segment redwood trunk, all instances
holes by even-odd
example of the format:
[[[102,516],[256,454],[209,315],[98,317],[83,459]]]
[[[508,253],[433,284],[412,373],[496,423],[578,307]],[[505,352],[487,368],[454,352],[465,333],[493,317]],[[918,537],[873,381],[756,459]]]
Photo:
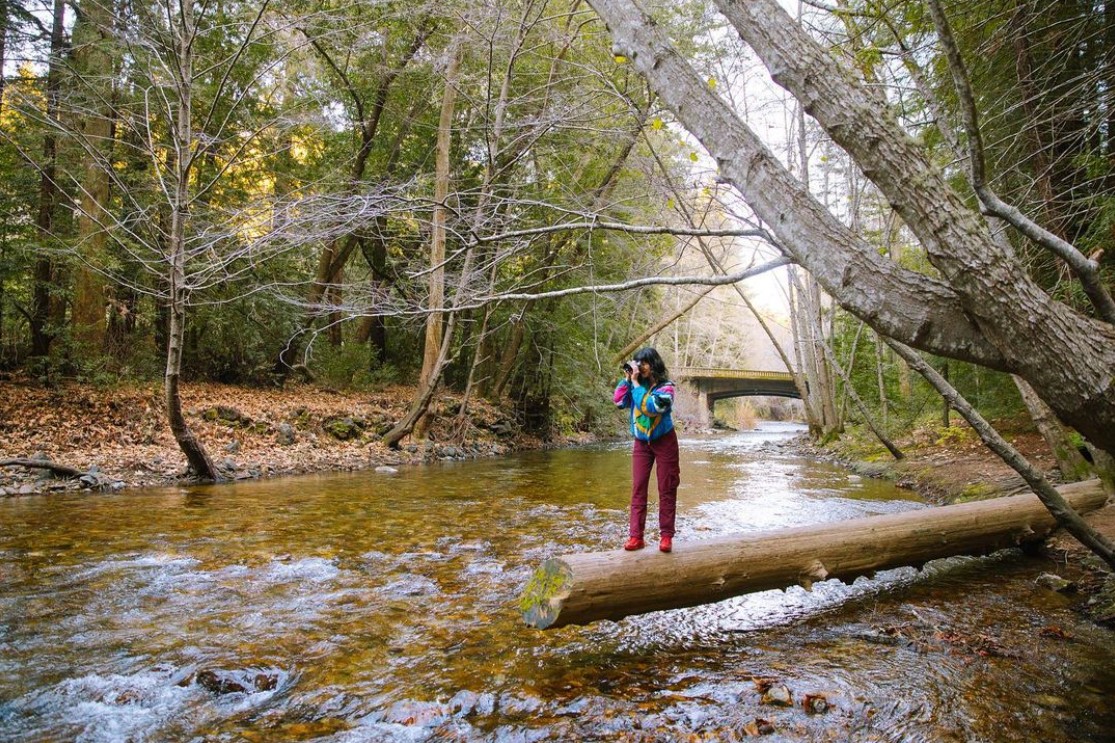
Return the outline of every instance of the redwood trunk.
[[[57,328],[50,328],[53,313],[55,320],[61,320],[58,301],[52,299],[52,285],[55,281],[55,263],[47,254],[41,254],[35,262],[32,295],[30,327],[32,342],[31,356],[46,357]],[[37,226],[38,237],[44,246],[52,239],[55,213],[59,197],[59,191],[56,181],[57,143],[55,134],[48,129],[44,135],[43,148],[43,163],[40,180]],[[49,121],[55,122],[58,115],[58,101],[61,78],[62,56],[65,50],[65,3],[61,0],[54,0],[51,36],[51,52],[46,91],[46,114]]]
[[[77,236],[76,244],[80,247],[81,260],[76,268],[72,304],[72,322],[74,337],[86,344],[94,354],[103,352],[106,328],[106,279],[94,268],[105,265],[107,259],[110,185],[108,169],[111,165],[115,113],[107,103],[113,99],[111,82],[115,75],[111,35],[113,7],[110,0],[82,3],[74,28],[74,54],[86,84],[93,88],[84,105],[88,106],[82,135],[89,150],[85,158],[84,178],[78,199]]]

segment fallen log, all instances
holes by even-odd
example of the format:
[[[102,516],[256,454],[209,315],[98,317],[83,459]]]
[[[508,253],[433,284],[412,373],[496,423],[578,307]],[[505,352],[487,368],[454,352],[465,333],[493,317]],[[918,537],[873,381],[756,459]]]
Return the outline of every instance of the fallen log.
[[[711,603],[742,594],[799,584],[809,590],[813,583],[829,579],[850,580],[881,570],[905,566],[920,567],[930,560],[961,555],[979,555],[1042,540],[1056,527],[1054,519],[1036,496],[1029,494],[817,525],[727,536],[703,541],[674,541],[673,552],[665,555],[652,548],[636,552],[614,551],[565,555],[545,560],[533,575],[520,598],[520,610],[528,625],[541,629],[608,620],[655,611]],[[1098,479],[1057,488],[1080,514],[1100,508],[1108,499]]]
[[[58,464],[46,459],[26,459],[18,458],[16,459],[10,459],[0,460],[0,467],[18,466],[30,469],[46,469],[50,471],[54,474],[73,479],[80,478],[80,477],[90,475],[91,473],[73,468],[65,465]]]

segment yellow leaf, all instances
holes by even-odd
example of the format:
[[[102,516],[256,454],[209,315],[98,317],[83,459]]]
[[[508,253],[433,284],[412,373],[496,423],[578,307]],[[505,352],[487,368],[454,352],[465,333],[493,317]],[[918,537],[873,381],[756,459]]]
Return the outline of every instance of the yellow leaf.
[[[715,78],[710,77],[708,80],[708,85],[710,89],[715,89],[717,85],[717,82]]]
[[[652,120],[651,125],[652,129],[657,130],[661,130],[664,125],[662,119],[657,117]]]
[[[627,60],[626,56],[617,54],[613,56],[616,64],[625,64]]]
[[[694,162],[697,162],[699,158],[697,153],[695,152],[691,152],[689,156],[689,159]]]

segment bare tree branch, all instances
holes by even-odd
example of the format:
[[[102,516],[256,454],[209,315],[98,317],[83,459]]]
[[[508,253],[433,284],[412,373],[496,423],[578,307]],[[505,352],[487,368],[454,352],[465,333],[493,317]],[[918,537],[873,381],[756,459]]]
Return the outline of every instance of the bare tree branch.
[[[983,144],[976,106],[966,67],[952,32],[950,25],[939,0],[928,0],[928,5],[951,72],[960,107],[960,112],[968,142],[970,171],[973,187],[987,213],[1003,219],[1032,241],[1065,261],[1081,282],[1082,288],[1101,317],[1109,323],[1115,324],[1115,301],[1104,285],[1098,271],[1098,263],[1087,258],[1071,244],[1028,218],[1018,208],[1003,201],[987,184]]]
[[[730,285],[792,263],[792,259],[788,257],[779,257],[764,264],[731,274],[716,276],[670,276],[650,277],[613,284],[574,287],[547,292],[531,293],[505,293],[478,298],[473,306],[481,306],[485,303],[495,301],[533,301],[591,293],[593,294],[626,291],[643,287],[660,285],[681,286],[713,286]]]

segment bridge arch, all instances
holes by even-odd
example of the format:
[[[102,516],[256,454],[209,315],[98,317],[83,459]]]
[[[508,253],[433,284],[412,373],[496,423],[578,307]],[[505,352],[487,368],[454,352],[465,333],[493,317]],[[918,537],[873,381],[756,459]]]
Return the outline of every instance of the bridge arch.
[[[675,405],[678,417],[694,419],[701,428],[710,428],[712,421],[712,411],[717,400],[748,396],[774,396],[800,399],[801,395],[794,382],[792,373],[786,372],[700,367],[685,367],[674,370],[675,381],[678,386]]]

